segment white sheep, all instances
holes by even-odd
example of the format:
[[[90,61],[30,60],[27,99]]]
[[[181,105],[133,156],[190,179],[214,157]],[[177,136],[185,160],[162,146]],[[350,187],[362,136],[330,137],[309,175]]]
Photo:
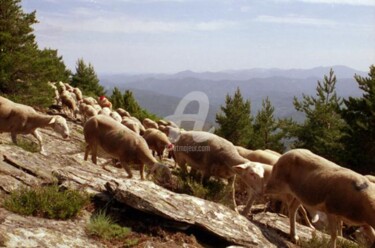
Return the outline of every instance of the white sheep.
[[[64,111],[67,115],[71,114],[71,116],[75,118],[77,117],[76,115],[78,111],[77,104],[76,100],[75,100],[70,92],[64,89],[60,95],[61,103],[62,103],[62,107]]]
[[[117,112],[119,113],[121,117],[125,117],[123,116],[127,117],[131,117],[130,113],[122,108],[117,108],[116,111]]]
[[[0,96],[0,132],[10,132],[13,143],[17,144],[17,140],[16,138],[17,134],[31,134],[37,139],[40,146],[40,150],[43,155],[45,153],[42,143],[42,138],[40,134],[37,129],[39,128],[50,127],[56,132],[58,133],[65,139],[69,137],[69,129],[66,121],[63,117],[59,116],[51,116],[39,113],[36,112],[32,107],[25,105],[16,103],[10,100]]]
[[[88,119],[84,126],[84,136],[87,144],[84,159],[87,160],[90,150],[92,154],[92,162],[96,164],[97,162],[97,146],[101,147],[104,151],[114,158],[119,160],[122,166],[126,171],[130,179],[133,176],[129,166],[130,163],[140,165],[140,171],[141,179],[144,180],[144,166],[145,164],[151,167],[150,173],[153,173],[155,170],[160,169],[164,170],[167,174],[168,180],[172,177],[168,167],[158,162],[152,155],[150,150],[142,136],[136,134],[126,127],[107,116],[103,115],[98,115]]]
[[[60,100],[59,93],[58,89],[56,85],[56,82],[52,82],[48,81],[47,83],[54,91],[54,103],[57,104],[58,104]]]
[[[77,87],[73,88],[72,94],[73,93],[74,93],[77,101],[81,101],[83,98],[81,90]]]
[[[154,121],[148,118],[145,118],[142,122],[142,123],[145,128],[146,129],[151,128],[158,129],[158,124]]]
[[[256,162],[272,165],[274,165],[277,161],[281,155],[278,155],[273,152],[258,149],[259,150],[251,150],[244,148],[240,146],[236,146],[237,149],[240,155],[247,159],[251,161]]]
[[[120,122],[122,122],[122,118],[119,113],[115,111],[111,111],[110,116],[111,117],[118,122],[122,123]]]
[[[103,115],[110,116],[111,112],[111,110],[107,107],[103,107],[98,113],[98,114]]]
[[[92,105],[86,104],[82,102],[79,106],[79,108],[80,112],[84,119],[83,122],[85,123],[87,119],[98,114],[98,112]]]
[[[241,175],[240,179],[241,178],[245,185],[252,183],[253,178],[252,178],[250,173],[252,168],[249,165],[245,164],[243,165],[239,165],[233,167],[237,174]],[[271,196],[272,198],[280,201],[288,205],[288,210],[291,205],[295,203],[293,195],[288,194],[276,194]],[[264,175],[262,184],[264,188],[267,184],[271,174],[273,166],[268,164],[254,162],[263,167],[264,171]],[[245,217],[250,210],[253,203],[256,198],[255,194],[248,195],[247,203],[242,213]],[[301,204],[300,209],[302,217],[306,223],[310,228],[315,229],[308,217],[307,213],[304,207]],[[287,213],[290,214],[292,213]]]
[[[144,135],[143,134],[145,131],[145,129],[141,123],[137,118],[133,117],[127,117],[123,116],[122,119],[121,123],[126,126],[133,131],[138,134]]]
[[[233,206],[236,211],[235,193],[234,184],[236,172],[233,167],[238,165],[249,164],[249,173],[253,180],[249,181],[246,189],[249,195],[253,192],[256,194],[261,194],[263,189],[262,180],[264,171],[263,167],[240,156],[233,144],[227,140],[211,133],[200,131],[180,131],[176,128],[169,128],[169,138],[174,145],[174,154],[177,163],[186,174],[187,168],[186,164],[189,164],[193,170],[197,170],[202,172],[203,178],[207,179],[211,176],[228,179],[228,185],[231,185]],[[175,132],[174,136],[171,131]],[[239,176],[242,177],[241,173]]]
[[[294,242],[298,240],[295,227],[296,210],[301,203],[307,207],[323,212],[327,215],[331,237],[330,244],[331,247],[336,247],[337,231],[339,229],[341,221],[354,225],[360,225],[372,230],[373,238],[373,242],[375,239],[375,231],[371,228],[375,228],[375,184],[371,183],[366,177],[346,168],[337,165],[307,150],[301,149],[296,149],[288,152],[281,156],[276,164],[274,165],[272,173],[266,188],[266,194],[278,194],[283,193],[290,194],[296,198],[296,203],[288,210],[292,213],[290,216],[290,233],[291,237]]]
[[[110,109],[112,109],[112,104],[105,96],[101,96],[99,97],[98,98],[98,103],[102,108],[107,107]]]
[[[94,106],[95,105],[99,103],[92,97],[84,97],[82,100],[83,103]],[[101,110],[101,107],[100,108]]]

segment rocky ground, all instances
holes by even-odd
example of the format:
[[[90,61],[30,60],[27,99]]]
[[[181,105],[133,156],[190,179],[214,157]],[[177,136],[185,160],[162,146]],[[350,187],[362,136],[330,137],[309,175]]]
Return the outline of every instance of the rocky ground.
[[[129,239],[137,240],[135,247],[223,247],[230,246],[257,247],[297,247],[289,242],[287,234],[289,230],[288,220],[285,216],[262,211],[254,215],[252,221],[222,205],[183,194],[177,194],[158,185],[151,181],[141,181],[136,171],[133,179],[127,179],[125,170],[108,165],[109,171],[103,170],[101,166],[83,160],[84,143],[81,125],[69,121],[69,126],[72,133],[70,140],[64,140],[51,130],[41,130],[47,155],[43,155],[37,152],[29,152],[11,143],[9,133],[0,134],[0,199],[4,199],[11,191],[21,186],[34,187],[39,185],[57,182],[65,187],[83,190],[95,195],[93,203],[81,212],[76,219],[65,221],[59,221],[27,216],[21,216],[10,212],[0,207],[0,246],[9,247],[124,247],[124,242],[104,241],[87,235],[85,228],[93,212],[105,206],[121,225],[133,228]],[[302,238],[310,239],[312,230],[302,225],[298,225],[298,232]],[[22,138],[37,143],[30,135]],[[99,158],[99,164],[105,162],[106,158]]]

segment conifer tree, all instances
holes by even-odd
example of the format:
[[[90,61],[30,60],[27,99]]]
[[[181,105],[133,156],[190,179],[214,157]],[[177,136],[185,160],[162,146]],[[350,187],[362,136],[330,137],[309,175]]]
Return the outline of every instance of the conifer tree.
[[[254,133],[253,137],[248,145],[249,148],[254,149],[269,149],[274,150],[279,152],[283,152],[284,148],[283,144],[281,141],[283,134],[280,129],[278,120],[275,120],[274,116],[274,112],[275,108],[272,105],[268,97],[262,101],[262,108],[255,117],[254,123],[253,125]]]
[[[354,77],[363,93],[362,97],[358,98],[350,97],[344,100],[345,107],[342,111],[342,116],[348,125],[345,129],[343,140],[345,147],[345,161],[347,165],[353,169],[367,174],[375,172],[375,91],[375,66],[371,65],[368,77],[362,77],[356,74]]]
[[[47,81],[67,80],[70,72],[66,69],[61,57],[58,57],[56,50],[49,49],[39,50],[33,32],[32,25],[36,23],[35,11],[30,13],[24,13],[20,4],[20,0],[2,0],[0,3],[0,93],[13,100],[31,105],[41,105],[46,106],[52,103],[53,90],[47,86]]]
[[[123,108],[125,104],[124,103],[124,98],[120,90],[116,87],[115,87],[112,92],[112,94],[110,98],[110,100],[112,104],[113,109],[119,108]]]
[[[77,87],[81,89],[83,94],[86,95],[96,97],[96,96],[100,96],[105,94],[105,91],[103,87],[99,84],[99,80],[93,66],[89,63],[88,65],[85,63],[83,59],[78,59],[76,66],[76,72],[72,77],[72,83],[71,81],[72,86]]]
[[[304,123],[300,124],[295,123],[294,134],[298,139],[293,146],[297,147],[306,148],[332,161],[339,163],[341,159],[343,148],[341,141],[343,135],[342,130],[345,125],[345,121],[341,117],[339,112],[344,100],[336,95],[336,77],[332,69],[331,69],[328,77],[325,74],[323,82],[318,81],[318,83],[315,96],[308,96],[303,94],[302,100],[300,101],[295,97],[293,103],[297,111],[304,113],[306,117]]]
[[[233,96],[233,97],[228,94],[225,101],[225,106],[221,106],[221,113],[216,114],[216,122],[220,125],[216,132],[219,135],[227,139],[236,145],[246,146],[249,142],[252,135],[252,121],[250,101],[248,100],[245,101],[243,98],[239,88],[238,87]]]

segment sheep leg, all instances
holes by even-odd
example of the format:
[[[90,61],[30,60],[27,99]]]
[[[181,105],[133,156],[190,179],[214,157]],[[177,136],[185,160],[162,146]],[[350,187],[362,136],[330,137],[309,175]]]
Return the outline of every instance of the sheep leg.
[[[91,153],[92,162],[95,164],[97,164],[97,145],[92,145],[91,148],[92,155]]]
[[[299,209],[301,215],[305,222],[310,228],[315,229],[315,228],[312,224],[307,215],[306,209],[301,205]]]
[[[142,163],[140,168],[140,172],[141,180],[145,180],[144,173],[144,167],[145,167],[143,163]]]
[[[228,179],[228,186],[232,187],[231,188],[232,198],[233,206],[233,210],[237,212],[238,214],[237,203],[236,205],[235,194],[235,183],[236,175],[234,175],[234,176]]]
[[[342,222],[336,217],[330,214],[327,215],[329,226],[329,230],[331,235],[331,239],[329,243],[330,244],[330,248],[336,248],[336,243],[338,230],[339,226],[341,226],[342,225],[338,224]]]
[[[130,167],[126,162],[122,161],[120,161],[122,167],[124,168],[128,175],[128,178],[132,178],[133,175],[131,171]],[[142,175],[141,176],[142,178]]]
[[[290,237],[292,241],[292,242],[297,243],[299,239],[298,235],[296,233],[296,219],[297,211],[300,205],[300,203],[295,197],[293,200],[288,203],[288,208],[290,224]]]
[[[42,138],[40,134],[37,130],[34,130],[34,132],[32,132],[32,134],[37,140],[39,144],[40,148],[40,153],[45,155],[44,146],[43,148],[42,142]]]
[[[17,145],[17,137],[16,139],[17,134],[12,132],[11,135],[12,142]]]
[[[255,200],[255,194],[253,194],[253,192],[249,187],[246,189],[248,196],[247,203],[242,213],[242,215],[247,216]]]
[[[90,151],[90,147],[88,143],[86,146],[84,157],[84,160],[87,161],[89,152]]]

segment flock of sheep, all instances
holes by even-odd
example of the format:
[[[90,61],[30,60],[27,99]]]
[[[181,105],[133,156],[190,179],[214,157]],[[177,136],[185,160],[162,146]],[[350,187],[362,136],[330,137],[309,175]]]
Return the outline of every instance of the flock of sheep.
[[[166,149],[184,173],[193,173],[200,172],[201,180],[206,180],[211,176],[227,179],[232,191],[233,204],[236,210],[234,181],[236,176],[244,182],[249,198],[242,214],[246,216],[256,198],[265,195],[281,200],[288,206],[290,223],[290,238],[296,243],[298,239],[295,228],[296,216],[299,207],[309,226],[314,228],[308,218],[306,209],[314,213],[313,223],[325,213],[328,221],[328,228],[331,235],[330,247],[336,247],[336,239],[342,228],[342,223],[361,226],[375,246],[375,181],[373,176],[364,176],[353,171],[339,166],[305,149],[294,149],[282,155],[270,150],[250,150],[237,146],[223,138],[211,133],[200,131],[184,131],[172,122],[161,120],[157,122],[147,118],[141,121],[131,115],[124,109],[112,110],[112,104],[104,97],[95,98],[82,96],[80,89],[61,83],[49,83],[55,90],[55,101],[62,106],[65,113],[73,118],[80,114],[83,120],[86,147],[84,159],[87,160],[90,152],[93,163],[97,163],[97,152],[99,147],[120,163],[127,173],[129,178],[133,176],[129,164],[139,164],[141,180],[144,180],[144,165],[149,166],[148,176],[158,170],[162,170],[167,181],[171,179],[170,168],[163,163],[163,154]],[[12,142],[17,143],[16,134],[32,134],[38,141],[42,153],[44,153],[42,140],[37,128],[50,127],[64,138],[69,138],[69,129],[65,119],[60,116],[54,116],[38,113],[31,107],[13,102],[0,96],[0,132],[11,132]]]

